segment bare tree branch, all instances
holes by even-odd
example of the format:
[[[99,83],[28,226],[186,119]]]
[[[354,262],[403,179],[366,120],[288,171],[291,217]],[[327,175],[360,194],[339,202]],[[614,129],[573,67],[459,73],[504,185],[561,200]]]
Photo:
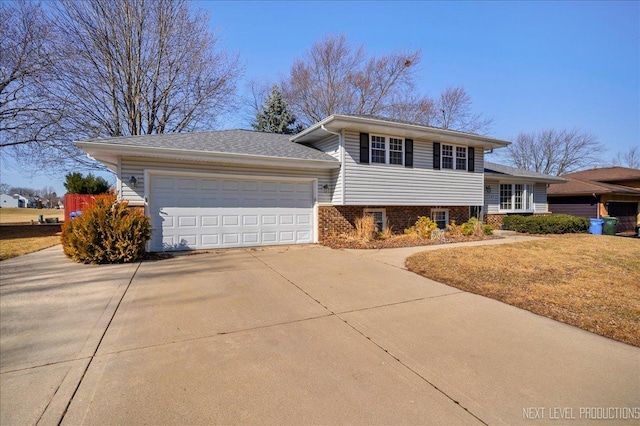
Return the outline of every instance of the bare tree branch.
[[[16,7],[2,8],[1,38],[3,54],[6,43],[11,56],[2,54],[2,79],[0,97],[0,130],[3,155],[9,154],[20,160],[28,157],[30,166],[72,169],[93,164],[71,142],[78,139],[189,131],[213,127],[217,117],[233,108],[237,81],[241,68],[238,57],[223,50],[218,39],[208,28],[209,18],[204,13],[192,14],[186,0],[94,0],[87,2],[60,0],[48,5],[49,15],[34,3],[23,1]],[[22,73],[14,70],[19,64]]]
[[[605,149],[596,136],[575,129],[565,130],[546,129],[536,133],[520,133],[515,140],[503,153],[511,164],[518,168],[529,170],[550,175],[560,175],[597,165],[600,161],[600,155]]]
[[[626,152],[618,152],[616,156],[612,159],[611,163],[615,166],[619,166],[631,168],[640,169],[640,146],[637,145],[632,147]]]

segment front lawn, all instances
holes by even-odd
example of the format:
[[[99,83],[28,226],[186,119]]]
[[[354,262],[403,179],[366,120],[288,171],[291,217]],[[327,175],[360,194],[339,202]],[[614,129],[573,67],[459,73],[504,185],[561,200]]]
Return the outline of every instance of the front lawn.
[[[60,221],[64,221],[64,209],[44,209],[22,208],[0,208],[0,224],[19,223],[27,224],[32,222],[37,223],[40,215],[42,215],[43,219],[50,218],[56,218]]]
[[[408,269],[426,277],[460,289],[492,298],[618,341],[640,346],[640,239],[634,238],[586,235],[572,235],[552,236],[543,240],[504,245],[456,248],[418,253],[407,260]]]
[[[3,260],[41,250],[55,245],[60,244],[60,240],[61,224],[48,224],[46,225],[0,225],[0,260]]]

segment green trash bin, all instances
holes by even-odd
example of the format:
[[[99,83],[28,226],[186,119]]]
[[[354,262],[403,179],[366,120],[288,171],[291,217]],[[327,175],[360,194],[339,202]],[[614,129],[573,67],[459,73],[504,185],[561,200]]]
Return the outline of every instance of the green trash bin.
[[[603,217],[604,222],[603,225],[603,234],[606,235],[616,235],[618,218],[612,217]]]

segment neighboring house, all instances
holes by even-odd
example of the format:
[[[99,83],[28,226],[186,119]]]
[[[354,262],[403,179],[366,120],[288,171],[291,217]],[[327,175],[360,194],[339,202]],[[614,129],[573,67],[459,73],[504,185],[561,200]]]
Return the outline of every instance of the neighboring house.
[[[493,163],[485,162],[484,169],[484,184],[485,198],[484,210],[486,222],[496,227],[501,227],[504,216],[511,214],[548,214],[547,188],[550,183],[560,186],[565,183],[566,179],[561,178]]]
[[[618,232],[634,232],[640,224],[640,169],[634,169],[622,167],[608,167],[592,169],[568,174],[562,176],[569,181],[563,185],[551,185],[548,191],[550,210],[554,213],[565,213],[588,218],[598,218],[609,216],[618,218]]]
[[[0,207],[11,208],[9,207],[18,208],[25,208],[28,206],[29,200],[25,197],[18,194],[11,195],[5,194],[0,194]]]
[[[398,232],[414,224],[418,216],[429,216],[442,227],[453,220],[460,224],[483,209],[485,192],[484,151],[508,146],[509,142],[481,136],[368,116],[333,115],[293,136],[237,130],[95,139],[75,143],[117,173],[118,193],[133,206],[143,206],[152,223],[151,251],[195,248],[199,249],[280,244],[314,243],[329,235],[352,230],[356,217],[372,213],[380,230],[389,225]]]

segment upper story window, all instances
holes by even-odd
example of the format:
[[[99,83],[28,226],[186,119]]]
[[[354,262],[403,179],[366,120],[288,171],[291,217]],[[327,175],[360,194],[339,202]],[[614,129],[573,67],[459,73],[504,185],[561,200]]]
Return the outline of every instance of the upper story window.
[[[375,135],[370,135],[370,163],[387,164],[404,165],[404,140],[400,138]]]
[[[437,142],[433,142],[433,168],[437,170],[439,169],[460,170],[471,172],[475,172],[475,148],[471,147],[451,145]]]
[[[533,206],[534,186],[525,184],[513,183],[500,183],[500,211],[519,212],[531,212],[534,210]]]
[[[386,138],[384,137],[371,135],[371,162],[374,163],[382,163],[382,164],[386,163]]]
[[[414,146],[413,139],[379,135],[372,135],[368,133],[360,133],[359,160],[359,164],[385,164],[403,166],[409,168],[413,168],[413,150]]]

